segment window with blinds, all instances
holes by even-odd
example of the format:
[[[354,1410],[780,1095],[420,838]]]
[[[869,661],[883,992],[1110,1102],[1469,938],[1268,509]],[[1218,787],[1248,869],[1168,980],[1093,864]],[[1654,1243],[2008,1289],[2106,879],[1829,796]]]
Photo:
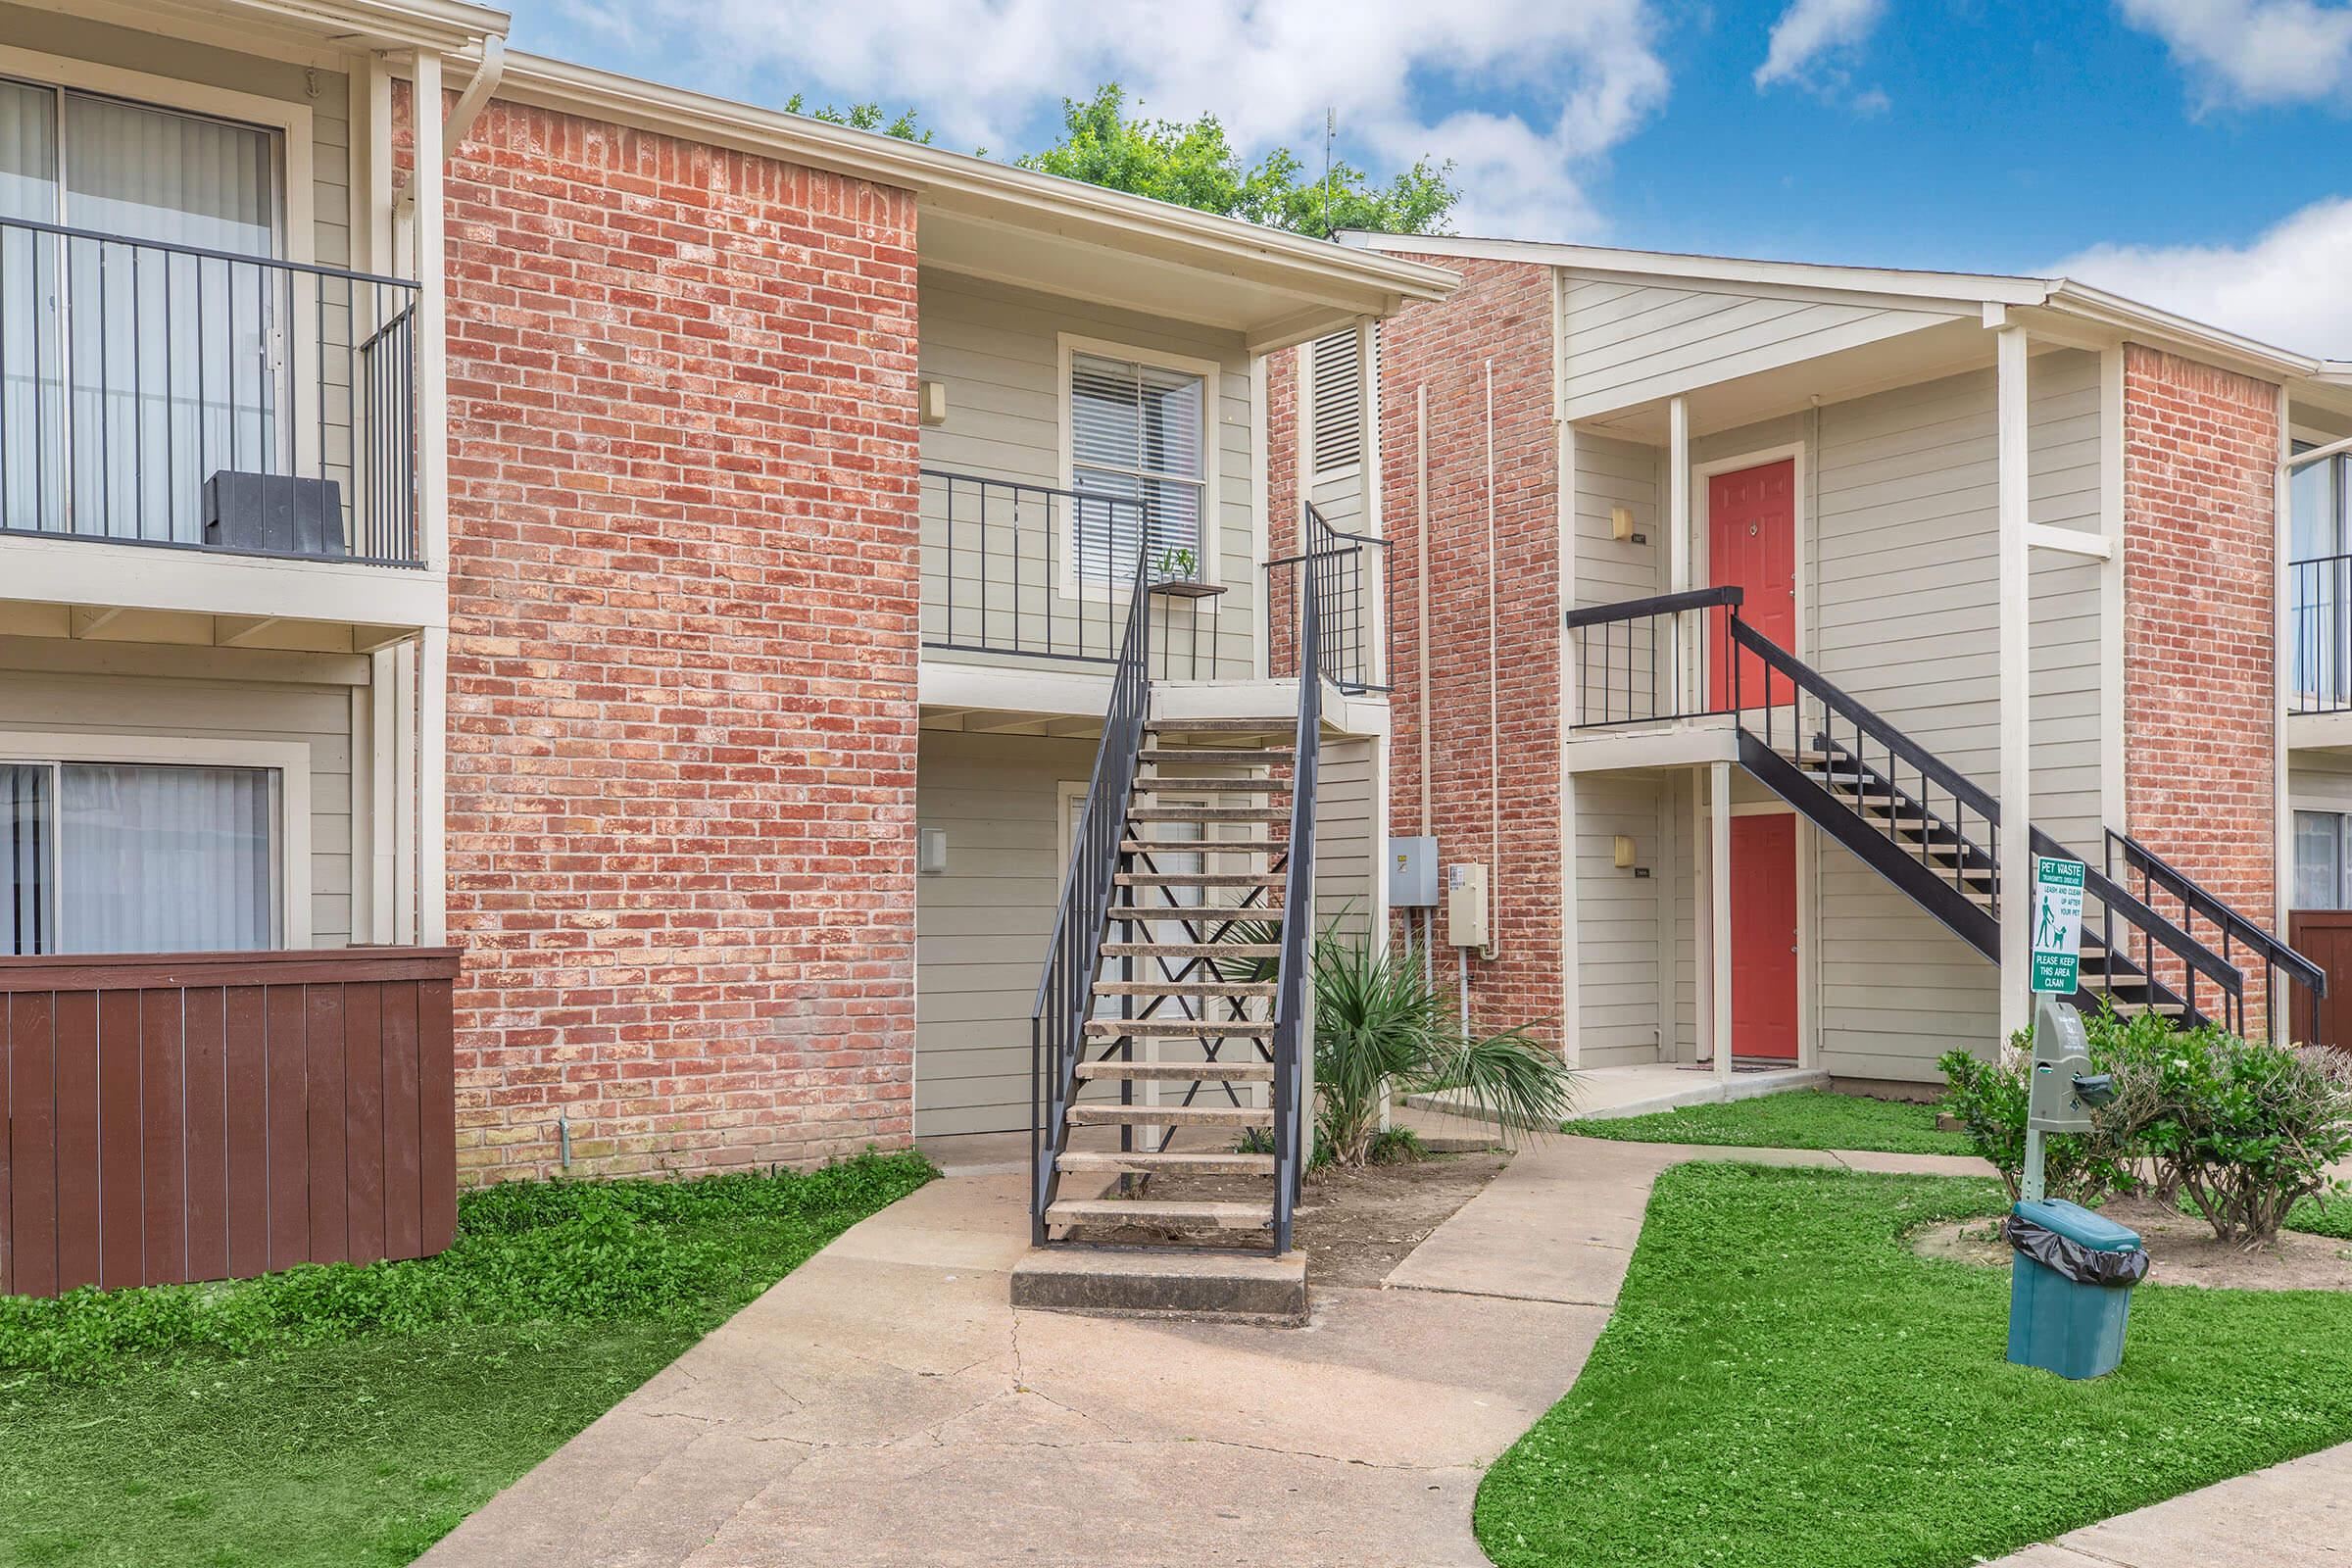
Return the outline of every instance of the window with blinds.
[[[1089,354],[1074,354],[1070,384],[1072,486],[1080,495],[1072,510],[1072,560],[1080,582],[1124,582],[1131,576],[1139,548],[1149,550],[1154,570],[1197,577],[1204,568],[1203,520],[1205,511],[1204,380],[1197,373]],[[1179,572],[1180,552],[1191,554],[1191,570]]]
[[[1320,475],[1357,464],[1361,459],[1363,404],[1357,335],[1352,328],[1314,341],[1309,353],[1312,468]]]

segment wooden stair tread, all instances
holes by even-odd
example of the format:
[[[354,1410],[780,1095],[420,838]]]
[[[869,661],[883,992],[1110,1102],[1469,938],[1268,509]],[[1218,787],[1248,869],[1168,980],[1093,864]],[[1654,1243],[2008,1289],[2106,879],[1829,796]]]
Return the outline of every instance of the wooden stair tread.
[[[1231,1082],[1271,1082],[1274,1066],[1266,1061],[1237,1061],[1151,1062],[1088,1061],[1076,1063],[1076,1077],[1089,1081]]]
[[[1141,1174],[1211,1174],[1273,1175],[1276,1161],[1271,1153],[1191,1152],[1070,1152],[1058,1156],[1055,1167],[1065,1173]]]
[[[1136,794],[1288,794],[1292,788],[1289,780],[1266,778],[1168,778],[1153,776],[1136,779],[1134,787]]]
[[[1105,942],[1102,951],[1107,956],[1215,958],[1274,958],[1280,956],[1280,945],[1270,943],[1216,942],[1187,943],[1145,943]]]
[[[1264,907],[1223,905],[1158,906],[1120,905],[1108,906],[1107,919],[1124,923],[1165,920],[1204,924],[1227,925],[1238,922],[1256,921],[1280,922],[1285,914],[1281,906]]]
[[[1136,1105],[1081,1102],[1068,1107],[1066,1114],[1071,1125],[1086,1126],[1154,1125],[1234,1128],[1271,1128],[1274,1115],[1272,1107],[1229,1106]]]
[[[1290,744],[1257,748],[1171,748],[1146,747],[1139,752],[1139,761],[1149,764],[1185,763],[1202,765],[1258,765],[1289,758],[1294,751]]]
[[[1231,1230],[1263,1229],[1272,1225],[1271,1204],[1220,1201],[1104,1199],[1101,1200],[1059,1200],[1047,1208],[1046,1219],[1050,1225],[1091,1225],[1162,1224],[1180,1227]]]
[[[1205,839],[1188,840],[1154,840],[1123,839],[1119,847],[1123,853],[1138,854],[1166,853],[1201,853],[1224,854],[1262,853],[1286,849],[1289,841],[1266,838]]]
[[[1094,1038],[1148,1037],[1265,1038],[1273,1035],[1274,1023],[1262,1020],[1149,1019],[1089,1019],[1084,1032]]]
[[[1119,872],[1119,886],[1282,886],[1289,878],[1289,872]]]
[[[1297,714],[1287,714],[1278,717],[1154,718],[1147,719],[1143,727],[1148,732],[1158,735],[1191,733],[1213,734],[1295,734],[1298,724]]]
[[[1219,978],[1203,980],[1098,980],[1094,986],[1095,994],[1105,996],[1168,997],[1273,997],[1276,987],[1275,982],[1250,981],[1230,981]]]
[[[1134,822],[1274,822],[1289,821],[1293,813],[1288,807],[1180,806],[1130,807],[1126,814],[1128,820]]]

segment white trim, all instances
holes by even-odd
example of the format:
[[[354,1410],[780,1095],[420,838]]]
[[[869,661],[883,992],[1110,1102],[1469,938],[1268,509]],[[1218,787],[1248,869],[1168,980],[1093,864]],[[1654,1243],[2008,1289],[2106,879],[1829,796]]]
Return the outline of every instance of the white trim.
[[[1064,331],[1056,334],[1058,380],[1056,397],[1058,483],[1064,490],[1075,490],[1072,381],[1074,356],[1083,354],[1198,375],[1201,381],[1201,421],[1202,465],[1200,555],[1200,581],[1223,583],[1220,542],[1222,507],[1220,442],[1223,365],[1219,362]],[[1057,536],[1050,542],[1054,554],[1057,590],[1066,598],[1076,598],[1075,563],[1067,541]]]
[[[2125,717],[2125,630],[2127,558],[2125,520],[2125,442],[2124,351],[2118,346],[2100,351],[2100,438],[2099,470],[2101,527],[2112,548],[2100,574],[2101,629],[2100,641],[2101,786],[2102,816],[2105,826],[2128,832],[2127,759]]]
[[[2294,878],[2288,688],[2292,670],[2279,667],[2291,663],[2291,609],[2282,571],[2291,555],[2293,499],[2290,482],[2294,465],[2291,393],[2283,383],[2278,387],[2278,448],[2280,466],[2274,477],[2274,537],[2270,595],[2273,608],[2273,698],[2274,931],[2288,931]],[[2274,1039],[2291,1038],[2290,1004],[2282,993],[2289,988],[2274,983],[2266,987],[2266,1032]],[[2314,461],[2330,449],[2323,447],[2306,456]],[[2352,448],[2351,440],[2333,445]],[[2344,499],[2337,497],[2339,517]],[[2278,971],[2270,971],[2275,983]]]
[[[2029,550],[2044,550],[2080,558],[2104,562],[2114,558],[2115,544],[2106,534],[2054,525],[2028,523],[2025,534],[2025,544]]]
[[[282,261],[311,263],[316,247],[313,113],[306,104],[0,44],[0,73],[45,85],[114,97],[161,109],[236,122],[280,133],[279,193],[284,222]]]
[[[446,837],[448,633],[445,628],[428,627],[420,635],[417,702],[418,719],[416,830],[418,839],[418,941],[427,947],[445,943],[447,895]]]
[[[1999,799],[2002,809],[1997,858],[2011,881],[2014,895],[2001,901],[1998,966],[1999,1043],[2010,1039],[2029,1022],[2028,970],[2030,897],[2013,896],[2030,880],[2031,789],[2030,572],[2027,538],[2030,521],[2030,393],[2028,334],[2023,326],[2007,322],[1996,327],[1997,631]]]
[[[277,875],[279,894],[278,945],[285,950],[308,949],[313,942],[312,786],[312,749],[308,743],[221,738],[115,734],[91,732],[0,731],[0,761],[207,766],[269,769],[278,774]]]
[[[1714,1073],[1719,1084],[1730,1082],[1734,1053],[1732,1044],[1730,850],[1730,762],[1709,764],[1707,793],[1708,879],[1705,899],[1709,921],[1708,1042],[1712,1051]]]
[[[1251,564],[1260,567],[1269,558],[1270,504],[1269,356],[1252,355],[1250,372],[1250,491]],[[1268,675],[1270,614],[1262,602],[1250,626],[1250,669],[1252,679],[1265,679]],[[1253,597],[1263,601],[1268,578],[1261,569],[1252,579]]]

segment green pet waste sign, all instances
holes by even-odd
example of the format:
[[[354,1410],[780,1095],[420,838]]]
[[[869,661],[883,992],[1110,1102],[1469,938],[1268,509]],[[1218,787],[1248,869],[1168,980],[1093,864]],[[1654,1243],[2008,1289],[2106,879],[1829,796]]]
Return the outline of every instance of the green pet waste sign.
[[[2032,993],[2071,997],[2079,988],[2081,921],[2083,904],[2085,864],[2078,859],[2035,856],[2034,879],[2034,920],[2030,972]]]

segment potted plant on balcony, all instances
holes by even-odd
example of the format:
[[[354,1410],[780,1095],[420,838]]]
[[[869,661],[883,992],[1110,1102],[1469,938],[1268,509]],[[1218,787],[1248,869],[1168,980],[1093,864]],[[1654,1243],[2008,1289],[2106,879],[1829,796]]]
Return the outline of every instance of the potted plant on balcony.
[[[1159,550],[1152,557],[1148,590],[1151,594],[1172,598],[1200,599],[1222,594],[1223,587],[1200,580],[1199,556],[1189,546]]]

